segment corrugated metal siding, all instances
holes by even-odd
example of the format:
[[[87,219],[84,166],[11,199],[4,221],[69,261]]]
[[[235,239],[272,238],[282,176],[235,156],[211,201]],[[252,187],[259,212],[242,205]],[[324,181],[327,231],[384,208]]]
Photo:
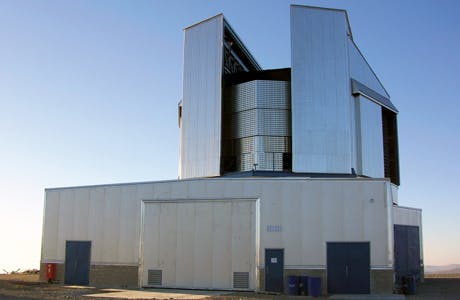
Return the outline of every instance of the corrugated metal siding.
[[[373,102],[365,97],[359,96],[356,103],[358,113],[355,115],[358,117],[357,122],[359,122],[359,129],[357,133],[359,146],[358,147],[358,175],[362,175],[377,178],[384,178],[384,172],[383,141],[382,118],[381,106]]]
[[[230,122],[231,124],[229,137],[230,141],[227,145],[232,148],[229,152],[236,157],[236,171],[245,171],[252,170],[256,164],[258,170],[264,170],[279,171],[283,170],[283,153],[291,153],[291,143],[290,139],[291,133],[290,90],[290,82],[269,80],[254,80],[229,87],[226,93],[226,101],[229,105]]]
[[[422,223],[421,215],[422,217],[422,211],[418,209],[404,207],[398,206],[394,206],[393,209],[393,223],[399,225],[406,225],[417,226],[421,227]]]
[[[262,135],[273,136],[290,136],[290,111],[286,110],[268,109],[254,109],[237,113],[232,116],[233,131],[232,136],[234,138],[241,138],[251,136],[258,136]]]
[[[242,138],[235,140],[234,144],[236,152],[243,153],[266,152],[291,153],[290,142],[290,137],[286,136],[251,136],[249,137]]]
[[[391,267],[391,240],[385,238],[392,232],[391,209],[391,197],[387,197],[386,192],[390,183],[384,180],[283,178],[271,179],[219,179],[189,180],[47,190],[46,194],[42,261],[63,261],[65,256],[65,240],[92,240],[91,264],[124,264],[141,265],[142,285],[148,284],[148,269],[162,270],[162,283],[176,281],[190,286],[207,286],[212,258],[212,273],[226,272],[226,277],[216,277],[213,286],[231,286],[232,272],[250,272],[251,281],[258,267],[263,268],[264,248],[284,248],[286,268],[325,267],[325,246],[327,241],[371,241],[371,267]],[[152,205],[149,211],[144,211],[149,217],[141,218],[141,204],[143,200],[161,200],[162,204]],[[402,208],[392,208],[395,224],[401,223],[404,219]],[[150,237],[143,242],[144,251],[140,253],[141,219],[144,227],[151,231],[143,233]],[[247,243],[257,243],[259,252],[255,253],[256,245],[249,254],[237,249],[245,249]],[[248,206],[251,201],[241,201],[236,205],[231,199],[259,199],[259,204]],[[169,270],[175,266],[184,271],[177,274],[174,280]],[[244,267],[253,259],[260,264],[249,270]],[[231,247],[240,237],[245,246]],[[197,199],[207,199],[209,204],[195,204]],[[185,256],[173,249],[190,249]],[[186,266],[191,262],[189,257],[193,257],[194,269]],[[153,253],[160,253],[164,259],[159,261]],[[142,259],[147,259],[152,265],[142,264]],[[178,238],[172,238],[174,227]],[[192,219],[198,223],[192,225]],[[209,274],[199,278],[200,274]]]
[[[226,289],[239,288],[248,288],[255,289],[255,282],[254,278],[256,265],[254,253],[255,249],[255,200],[241,200],[236,199],[223,201],[206,201],[198,200],[182,202],[145,202],[143,234],[143,265],[145,269],[142,279],[148,278],[148,269],[161,269],[163,276],[162,285],[169,287],[202,288]],[[234,286],[233,277],[234,272],[243,272],[247,274],[248,287]]]
[[[220,176],[221,134],[221,109],[223,54],[223,15],[218,15],[185,30],[184,59],[183,90],[180,159],[180,178]]]
[[[352,163],[352,144],[351,117],[352,105],[350,81],[348,65],[348,26],[345,11],[340,11],[298,6],[291,6],[291,33],[292,91],[292,149],[293,172],[344,173],[351,173]]]
[[[108,264],[128,264],[137,265],[139,252],[137,246],[139,239],[140,201],[135,200],[142,196],[138,193],[138,185],[128,185],[116,186],[79,188],[47,191],[44,223],[42,260],[65,261],[65,240],[83,240],[96,241],[92,244],[91,255],[91,263]]]

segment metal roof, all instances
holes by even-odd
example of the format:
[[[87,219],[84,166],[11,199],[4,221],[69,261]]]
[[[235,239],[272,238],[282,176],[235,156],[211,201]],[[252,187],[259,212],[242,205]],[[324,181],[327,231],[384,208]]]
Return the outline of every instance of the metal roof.
[[[352,94],[354,95],[359,94],[365,96],[369,98],[378,104],[394,112],[394,113],[398,113],[397,109],[390,100],[390,99],[382,95],[370,88],[358,81],[352,78],[351,80],[352,90]]]

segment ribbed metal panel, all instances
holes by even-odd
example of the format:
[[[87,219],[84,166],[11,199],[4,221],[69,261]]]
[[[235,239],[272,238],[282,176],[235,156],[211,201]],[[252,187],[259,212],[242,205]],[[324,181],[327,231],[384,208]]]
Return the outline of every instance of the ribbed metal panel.
[[[358,129],[358,174],[370,177],[379,178],[384,178],[384,151],[383,142],[382,119],[382,114],[380,105],[377,104],[365,97],[359,96],[357,102]]]
[[[264,109],[253,109],[236,113],[232,117],[232,126],[233,130],[232,134],[232,138],[239,138],[258,135],[283,136],[290,136],[290,111],[286,110]]]
[[[256,108],[256,80],[236,85],[231,88],[232,96],[231,106],[230,107],[232,112],[239,112],[247,110]]]
[[[231,90],[232,96],[234,100],[232,103],[231,109],[234,113],[256,108],[260,109],[265,108],[278,109],[283,110],[281,109],[290,110],[290,86],[289,82],[281,81],[256,80],[236,85]]]
[[[352,118],[351,113],[353,106],[348,65],[348,48],[349,30],[345,11],[299,6],[291,6],[291,66],[292,102],[292,166],[294,172],[333,173],[350,173],[352,166]]]
[[[283,158],[282,153],[257,152],[255,152],[254,155],[256,165],[255,169],[257,170],[278,171],[282,171],[283,169]]]
[[[221,136],[221,108],[223,52],[223,29],[224,20],[221,14],[185,29],[183,89],[180,153],[180,178],[215,176],[220,176]]]
[[[253,170],[256,159],[255,154],[254,152],[250,153],[245,153],[237,156],[237,169],[238,171],[242,171]]]
[[[224,147],[229,147],[232,151],[223,151],[236,158],[236,171],[246,171],[254,169],[263,170],[280,171],[284,169],[283,162],[283,154],[291,153],[291,122],[290,99],[290,82],[269,80],[254,80],[230,87],[226,93],[227,112],[230,127],[223,130],[229,130],[228,135],[229,141],[224,141]]]
[[[281,109],[290,110],[290,83],[285,81],[273,81],[257,80],[257,93],[256,98],[257,108],[262,108]]]
[[[263,151],[267,152],[271,152],[290,153],[291,149],[290,137],[280,136],[252,136],[234,140],[234,148],[240,153],[244,153],[259,152]]]

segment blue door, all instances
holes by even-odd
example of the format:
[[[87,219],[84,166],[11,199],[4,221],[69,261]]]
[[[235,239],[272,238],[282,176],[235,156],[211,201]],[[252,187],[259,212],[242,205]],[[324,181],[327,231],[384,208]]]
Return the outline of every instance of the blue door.
[[[278,292],[283,292],[283,288],[284,254],[284,249],[265,249],[265,291]]]
[[[91,241],[66,241],[65,268],[65,277],[64,282],[65,284],[82,285],[88,285],[89,283],[90,254],[91,246]]]
[[[332,294],[366,294],[370,293],[370,246],[369,242],[327,242],[327,284],[328,292]]]
[[[398,284],[402,284],[404,276],[411,275],[415,276],[417,280],[419,280],[421,271],[420,250],[419,226],[399,225],[394,225],[394,263],[395,279]]]

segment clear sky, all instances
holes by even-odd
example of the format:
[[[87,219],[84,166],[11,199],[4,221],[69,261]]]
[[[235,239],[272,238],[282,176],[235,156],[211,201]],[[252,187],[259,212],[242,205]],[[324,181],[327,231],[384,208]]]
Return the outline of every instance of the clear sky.
[[[387,1],[216,1],[90,1],[0,0],[0,223],[0,271],[39,267],[44,191],[44,187],[51,187],[173,179],[177,178],[179,134],[177,123],[177,104],[181,97],[183,28],[203,19],[222,12],[263,68],[290,67],[289,5],[293,3],[347,9],[355,41],[390,94],[392,101],[399,109],[399,129],[401,180],[399,199],[401,205],[423,208],[424,254],[426,265],[460,263],[460,193],[456,192],[460,157],[460,101],[458,95],[460,84],[460,1]]]

